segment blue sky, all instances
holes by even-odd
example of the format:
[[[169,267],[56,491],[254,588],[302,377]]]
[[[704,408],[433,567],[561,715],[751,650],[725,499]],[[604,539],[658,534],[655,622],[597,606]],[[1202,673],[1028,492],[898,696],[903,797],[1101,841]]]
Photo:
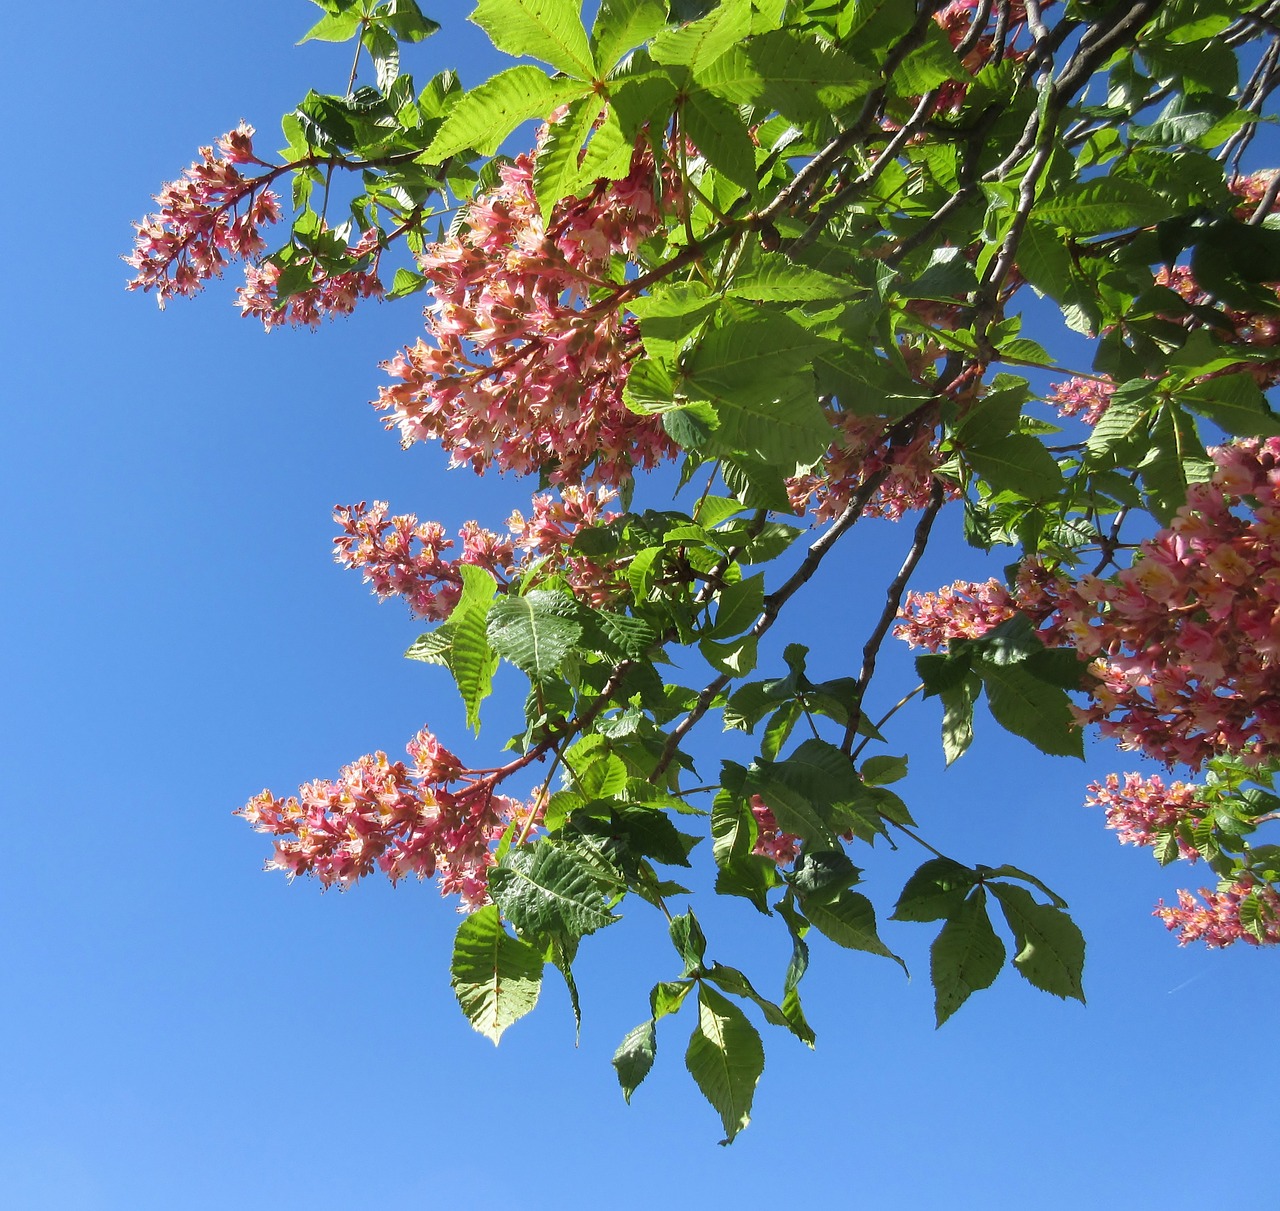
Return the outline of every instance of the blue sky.
[[[420,331],[417,301],[372,306],[318,332],[263,333],[230,306],[232,281],[159,314],[151,299],[125,293],[122,254],[155,189],[243,117],[274,147],[277,118],[311,87],[342,89],[349,51],[294,43],[318,11],[300,1],[206,5],[66,3],[51,16],[30,4],[10,13],[9,138],[0,214],[10,238],[3,309],[5,560],[0,678],[9,859],[0,890],[0,1205],[18,1211],[125,1211],[332,1206],[643,1207],[653,1198],[761,1207],[794,1197],[862,1209],[885,1205],[1194,1208],[1217,1196],[1254,1090],[1240,1079],[1262,1009],[1280,990],[1274,954],[1179,950],[1149,910],[1200,871],[1160,871],[1147,854],[1121,848],[1081,801],[1088,781],[1127,764],[1104,745],[1090,744],[1088,764],[1038,757],[985,721],[972,752],[943,776],[933,707],[911,714],[894,743],[919,752],[902,791],[928,837],[958,859],[1028,867],[1067,897],[1088,939],[1087,1009],[1038,994],[1010,972],[935,1032],[927,973],[928,926],[885,926],[916,976],[818,940],[804,991],[819,1050],[773,1036],[752,1126],[729,1150],[682,1067],[689,1022],[664,1022],[656,1071],[625,1107],[608,1061],[621,1036],[644,1016],[649,984],[675,972],[660,920],[641,909],[583,947],[578,975],[586,1015],[577,1049],[565,994],[549,979],[540,1011],[511,1030],[498,1050],[468,1028],[448,991],[447,962],[456,915],[429,885],[365,885],[343,896],[259,870],[267,845],[229,813],[265,785],[283,793],[377,747],[394,753],[427,721],[472,764],[484,764],[513,726],[514,681],[486,708],[484,741],[466,739],[457,698],[442,671],[397,658],[420,627],[329,561],[333,504],[377,497],[454,527],[469,516],[496,527],[530,486],[448,472],[438,450],[401,451],[368,406],[383,360]],[[835,671],[849,671],[875,603],[864,590],[900,559],[908,534],[873,525],[798,600],[793,630]],[[703,907],[713,955],[777,989],[785,961],[785,930],[737,902]],[[446,25],[408,64],[419,78],[452,64],[473,84],[489,69],[483,38],[457,3],[429,11]],[[858,857],[883,919],[921,853]],[[919,587],[977,572],[946,515]],[[723,742],[708,734],[699,750],[712,770]],[[887,665],[886,704],[907,658]]]

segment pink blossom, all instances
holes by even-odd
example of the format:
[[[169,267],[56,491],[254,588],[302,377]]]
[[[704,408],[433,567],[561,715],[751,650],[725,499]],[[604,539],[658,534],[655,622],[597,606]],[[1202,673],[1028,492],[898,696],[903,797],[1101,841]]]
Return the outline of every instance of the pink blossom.
[[[1096,425],[1106,410],[1115,391],[1115,384],[1108,378],[1103,380],[1074,377],[1069,380],[1053,385],[1048,401],[1056,406],[1062,416],[1079,416],[1083,422],[1091,426]]]
[[[245,271],[246,285],[237,289],[237,302],[243,316],[258,318],[268,331],[285,323],[317,327],[323,317],[349,314],[361,299],[383,296],[384,288],[378,275],[379,243],[380,234],[376,228],[371,228],[345,250],[353,265],[344,272],[332,273],[315,260],[310,263],[311,287],[293,292],[283,302],[279,296],[278,284],[282,272],[279,266],[269,261],[259,265],[247,265]]]
[[[545,224],[531,183],[536,152],[501,168],[499,187],[469,204],[460,232],[428,247],[418,257],[418,268],[430,281],[434,298],[425,313],[429,342],[420,340],[383,366],[395,382],[381,390],[377,405],[405,442],[439,439],[455,465],[467,464],[479,473],[491,466],[524,474],[545,471],[554,483],[596,482],[616,484],[670,456],[676,450],[657,419],[633,414],[621,398],[631,363],[641,350],[637,327],[612,300],[591,301],[602,289],[616,294],[614,259],[629,257],[658,222],[657,178],[650,153],[641,147],[624,181],[600,181],[584,197],[563,199]]]
[[[864,515],[898,520],[908,511],[923,508],[931,498],[933,478],[941,460],[936,447],[932,427],[922,425],[909,441],[895,445],[887,440],[890,422],[878,417],[831,412],[837,435],[817,471],[787,480],[787,491],[795,513],[813,512],[819,523],[839,516],[865,481],[885,468],[888,472],[869,502]],[[958,498],[958,489],[948,486],[948,497]]]
[[[1143,780],[1137,773],[1127,773],[1122,784],[1117,774],[1109,774],[1103,784],[1094,783],[1089,786],[1086,806],[1101,806],[1105,808],[1107,826],[1116,831],[1121,843],[1145,846],[1154,846],[1162,835],[1175,834],[1179,826],[1196,823],[1207,809],[1207,805],[1197,798],[1197,786],[1179,782],[1166,786],[1158,775]],[[1178,837],[1177,844],[1183,858],[1193,862],[1199,855],[1198,851]]]
[[[1195,485],[1170,525],[1142,544],[1129,567],[1107,581],[1088,575],[1071,584],[1065,577],[1040,583],[1038,606],[1050,605],[1043,633],[1048,643],[1071,643],[1093,666],[1092,702],[1078,713],[1127,748],[1195,769],[1211,756],[1238,752],[1259,763],[1280,754],[1280,521],[1280,439],[1239,441],[1210,452],[1217,468],[1210,482]]]
[[[1187,889],[1179,890],[1177,907],[1165,906],[1162,900],[1152,914],[1162,919],[1168,929],[1179,931],[1179,945],[1203,940],[1208,948],[1222,948],[1240,941],[1255,945],[1280,945],[1280,897],[1275,888],[1268,885],[1255,886],[1251,878],[1247,876],[1216,893],[1204,888],[1199,889],[1200,902]],[[1241,908],[1247,899],[1257,905],[1259,912],[1256,934],[1241,921]]]
[[[767,857],[780,866],[788,865],[794,861],[800,852],[800,838],[781,830],[771,809],[759,795],[753,795],[748,804],[757,825],[758,835],[752,852],[757,855]]]
[[[895,626],[893,634],[913,647],[923,647],[935,652],[955,639],[980,637],[1018,612],[1013,596],[994,578],[984,583],[957,581],[933,593],[909,592],[898,616],[902,621]]]
[[[509,535],[501,535],[468,520],[460,529],[461,555],[454,559],[444,554],[457,546],[438,522],[420,523],[414,514],[389,516],[389,504],[379,501],[338,507],[333,514],[343,533],[334,540],[336,562],[361,572],[379,598],[402,597],[415,615],[434,621],[447,618],[461,597],[463,564],[485,567],[503,585],[539,564],[540,575],[561,574],[580,599],[601,607],[630,592],[625,568],[578,554],[573,549],[574,538],[581,529],[607,522],[616,516],[603,507],[617,495],[612,489],[590,489],[565,485],[557,496],[547,492],[533,498],[531,519],[515,511],[508,521]]]
[[[443,894],[459,894],[468,909],[487,902],[486,878],[493,850],[511,820],[528,816],[530,807],[493,792],[493,778],[470,774],[425,728],[407,745],[416,765],[411,769],[378,751],[343,767],[335,781],[318,780],[302,785],[297,796],[280,799],[265,790],[237,811],[256,830],[274,837],[274,851],[265,868],[285,871],[290,878],[312,874],[326,887],[336,884],[345,889],[377,869],[394,883],[407,876],[437,877]]]
[[[278,198],[265,184],[276,175],[276,169],[257,177],[244,177],[234,165],[259,162],[252,152],[253,128],[243,122],[217,141],[217,151],[210,147],[199,148],[200,159],[188,167],[179,180],[165,184],[155,199],[160,209],[134,225],[137,233],[134,252],[124,260],[138,272],[127,288],[155,291],[161,306],[170,296],[195,294],[210,277],[219,276],[228,259],[247,259],[266,248],[259,228],[280,219]]]

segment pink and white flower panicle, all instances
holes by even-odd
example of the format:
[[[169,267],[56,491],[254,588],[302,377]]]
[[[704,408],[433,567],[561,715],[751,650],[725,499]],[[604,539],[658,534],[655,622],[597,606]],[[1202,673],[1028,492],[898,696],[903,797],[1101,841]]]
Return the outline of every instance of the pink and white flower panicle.
[[[461,564],[484,567],[503,585],[538,559],[550,556],[545,569],[562,573],[579,598],[597,606],[613,601],[626,587],[625,571],[572,552],[572,544],[579,529],[610,521],[615,515],[604,507],[617,496],[612,489],[565,486],[558,496],[542,493],[533,499],[530,519],[515,511],[508,520],[508,535],[496,534],[471,520],[460,530],[461,552],[455,559],[444,554],[456,547],[438,522],[419,522],[414,514],[390,516],[387,501],[338,507],[333,515],[344,533],[335,539],[335,560],[347,568],[360,570],[379,598],[402,597],[416,616],[435,621],[449,617],[462,592]]]
[[[420,340],[384,366],[395,382],[382,389],[376,405],[407,443],[439,439],[455,465],[468,464],[479,473],[491,466],[524,474],[547,470],[553,483],[597,482],[615,485],[629,479],[635,467],[650,468],[676,451],[657,419],[631,413],[621,398],[631,363],[641,352],[637,327],[620,305],[605,297],[592,304],[593,291],[620,289],[613,280],[615,258],[628,258],[659,222],[659,178],[647,149],[639,150],[624,181],[602,181],[584,198],[564,199],[545,225],[533,188],[534,155],[524,155],[501,169],[499,187],[469,204],[460,233],[428,247],[418,257],[418,268],[431,282],[434,299],[424,313],[430,343]]]
[[[526,819],[534,808],[494,792],[495,777],[474,775],[425,728],[406,746],[413,765],[390,761],[383,751],[364,756],[342,768],[336,780],[318,780],[302,785],[297,796],[278,798],[265,789],[235,813],[276,840],[265,868],[285,871],[290,877],[313,875],[326,887],[336,884],[344,889],[378,869],[394,882],[413,874],[420,879],[437,876],[442,894],[458,894],[468,910],[487,903],[486,878],[497,842],[513,818]]]
[[[245,177],[235,165],[259,163],[252,150],[253,128],[242,121],[236,128],[218,140],[216,146],[199,148],[200,159],[189,166],[178,180],[166,184],[154,198],[160,209],[134,225],[137,233],[134,252],[124,260],[137,271],[127,288],[155,292],[162,307],[171,295],[187,296],[198,292],[209,278],[219,276],[229,259],[248,259],[266,248],[259,229],[281,218],[278,198],[265,184],[276,175],[275,169],[256,177]]]

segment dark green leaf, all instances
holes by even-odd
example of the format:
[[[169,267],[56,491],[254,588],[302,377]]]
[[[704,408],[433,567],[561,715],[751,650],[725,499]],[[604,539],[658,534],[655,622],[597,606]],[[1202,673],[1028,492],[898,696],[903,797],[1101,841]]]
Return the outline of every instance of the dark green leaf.
[[[935,992],[935,1012],[937,1025],[941,1026],[974,992],[989,987],[994,981],[1004,963],[1006,951],[993,929],[987,913],[985,892],[979,886],[950,918],[931,947],[931,977]]]
[[[1044,753],[1083,758],[1082,731],[1073,718],[1065,691],[1041,681],[1018,665],[1002,665],[979,659],[978,670],[984,681],[992,715],[1007,730],[1030,741]]]
[[[1081,979],[1085,955],[1085,943],[1081,932],[1069,916],[1058,907],[1037,903],[1029,892],[1017,886],[992,882],[986,885],[1000,902],[1018,949],[1013,961],[1016,968],[1033,986],[1063,998],[1071,997],[1085,1002]]]
[[[802,905],[804,913],[813,925],[828,938],[845,948],[863,951],[893,959],[906,971],[906,964],[885,945],[878,935],[874,908],[869,899],[859,893],[846,890],[833,899],[806,899]]]
[[[975,872],[947,858],[934,858],[924,863],[908,880],[896,904],[892,919],[904,921],[924,922],[953,917],[958,912],[975,882]]]

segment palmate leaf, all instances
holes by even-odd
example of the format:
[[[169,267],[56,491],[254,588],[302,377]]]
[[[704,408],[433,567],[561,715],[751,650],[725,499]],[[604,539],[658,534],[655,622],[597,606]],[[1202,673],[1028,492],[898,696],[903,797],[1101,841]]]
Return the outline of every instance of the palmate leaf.
[[[474,1028],[497,1044],[506,1028],[533,1009],[537,1002],[542,980],[543,959],[534,947],[508,934],[502,925],[497,906],[489,905],[472,913],[463,920],[456,935],[451,968],[451,983],[462,1010]]]
[[[605,907],[605,897],[610,889],[599,880],[593,867],[583,862],[569,849],[544,840],[528,846],[511,847],[489,873],[489,886],[494,899],[506,919],[523,934],[579,938],[615,922],[618,918]]]
[[[589,81],[595,74],[595,63],[581,19],[579,0],[479,0],[475,11],[469,19],[487,32],[495,47],[516,56],[529,56],[550,64],[568,75]]]
[[[495,603],[488,615],[488,639],[496,652],[536,680],[542,680],[555,674],[564,658],[576,645],[583,633],[582,625],[574,616],[577,607],[569,594],[548,590],[534,590],[521,597],[507,597]]]
[[[741,1010],[701,981],[699,988],[699,1022],[691,1037],[686,1054],[686,1066],[704,1095],[720,1116],[726,1135],[722,1143],[727,1145],[749,1122],[754,1090],[764,1067],[763,1047],[758,1033]]]
[[[558,106],[584,96],[590,91],[590,85],[574,80],[552,80],[540,69],[531,65],[521,65],[505,70],[463,96],[449,112],[424,156],[426,162],[437,163],[470,148],[483,157],[494,155],[502,143],[523,121],[544,117]]]

